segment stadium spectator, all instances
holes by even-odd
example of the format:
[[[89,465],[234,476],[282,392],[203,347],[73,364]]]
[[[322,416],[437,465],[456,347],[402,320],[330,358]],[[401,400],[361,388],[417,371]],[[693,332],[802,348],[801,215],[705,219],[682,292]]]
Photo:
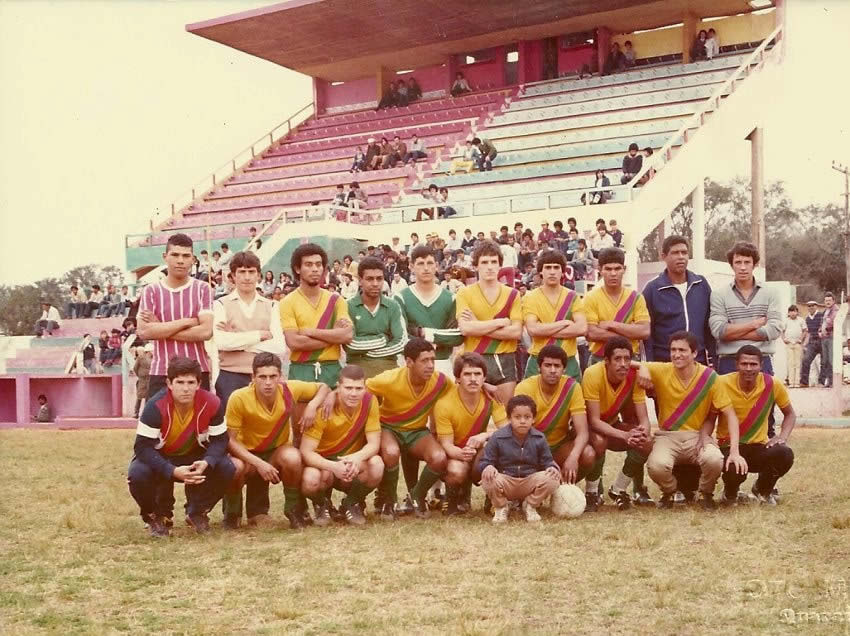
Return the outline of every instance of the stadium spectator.
[[[85,295],[81,293],[76,285],[72,285],[65,306],[65,319],[83,318],[86,307]]]
[[[226,272],[229,271],[229,264],[234,254],[230,249],[227,243],[222,243],[220,247],[220,257],[218,261],[218,265],[220,266],[220,271]]]
[[[823,318],[823,311],[820,310],[817,301],[807,301],[808,315],[805,320],[806,324],[806,332],[804,338],[804,352],[801,366],[800,387],[809,387],[810,372],[811,365],[815,359],[821,355],[821,345],[819,333]]]
[[[407,83],[400,79],[396,83],[396,105],[400,107],[406,107],[409,103],[409,89]]]
[[[472,234],[471,230],[467,228],[464,231],[464,237],[461,242],[461,247],[466,253],[470,253],[474,248],[477,240]]]
[[[468,82],[465,78],[462,72],[457,72],[455,79],[450,89],[450,94],[455,97],[465,93],[471,92],[471,88]]]
[[[544,243],[545,246],[548,246],[550,242],[554,239],[554,232],[549,229],[549,225],[548,221],[544,220],[541,224],[541,230],[538,234],[537,240]]]
[[[691,48],[690,55],[692,61],[702,60],[706,59],[707,50],[706,52],[707,31],[703,30],[700,30]]]
[[[379,110],[398,105],[398,94],[395,81],[393,79],[385,90],[379,103],[376,110]]]
[[[805,321],[798,314],[798,308],[795,304],[788,307],[788,315],[783,327],[782,338],[786,348],[786,365],[787,369],[786,378],[786,383],[791,389],[799,386],[801,367],[803,344],[806,331]]]
[[[120,315],[127,316],[131,309],[135,298],[130,295],[128,285],[121,286],[120,296],[122,301],[118,310],[113,315]]]
[[[593,257],[587,246],[585,239],[578,239],[578,246],[572,258],[571,263],[575,271],[575,276],[576,280],[587,280],[592,273],[595,262]]]
[[[410,77],[408,81],[408,97],[409,101],[415,101],[422,98],[423,93],[421,88],[417,81],[414,77]]]
[[[352,164],[350,170],[351,173],[359,172],[366,169],[366,155],[363,151],[361,146],[357,146],[352,160]]]
[[[627,69],[634,67],[636,60],[636,53],[630,40],[627,40],[624,44],[623,54],[624,68]]]
[[[833,341],[834,321],[838,311],[838,307],[835,303],[834,297],[831,292],[826,292],[824,296],[824,301],[825,309],[823,313],[823,318],[819,330],[819,335],[821,342],[821,361],[818,385],[828,387],[832,386],[833,366]]]
[[[395,271],[392,275],[390,293],[393,297],[399,293],[404,289],[408,287],[408,283],[399,275],[398,271]]]
[[[52,421],[52,416],[51,409],[48,403],[48,400],[45,394],[38,394],[37,400],[39,407],[35,415],[33,415],[33,421],[39,423],[48,423]]]
[[[654,167],[650,167],[639,180],[637,185],[641,186],[645,184],[654,177],[656,171]],[[651,147],[646,147],[643,151],[645,157],[647,161],[653,156],[654,152]]]
[[[554,228],[553,247],[563,254],[566,250],[566,243],[570,236],[563,230],[563,224],[560,220],[556,220],[553,225]]]
[[[706,58],[710,60],[719,54],[719,42],[717,38],[715,29],[711,28],[707,31],[707,37],[704,45]]]
[[[637,153],[639,148],[637,143],[631,143],[629,146],[627,155],[624,156],[622,164],[622,171],[621,184],[627,184],[642,168],[643,157]]]
[[[113,315],[113,312],[118,312],[119,306],[123,307],[123,299],[117,291],[116,293],[114,286],[111,284],[107,284],[107,291],[101,303],[95,318],[107,318]]]
[[[78,351],[81,351],[83,356],[83,366],[86,372],[90,374],[93,374],[97,372],[97,364],[96,359],[97,357],[95,345],[92,341],[90,334],[87,333],[83,335],[83,339]],[[78,369],[78,374],[83,372]]]
[[[336,206],[347,207],[347,195],[344,189],[343,183],[336,186],[336,191],[333,199],[332,200],[331,205]]]
[[[519,246],[519,257],[518,264],[520,268],[524,270],[527,263],[533,263],[536,252],[536,244],[533,232],[531,229],[526,229],[523,234],[521,242]]]
[[[488,171],[492,170],[492,163],[498,155],[498,152],[495,146],[489,140],[476,137],[472,138],[472,145],[478,150],[477,160],[477,164],[479,171]]]
[[[502,265],[498,275],[499,280],[512,287],[514,285],[517,274],[518,260],[518,254],[513,236],[509,235],[504,241],[499,240],[499,246],[502,256]]]
[[[46,331],[46,336],[52,336],[52,331],[60,329],[61,321],[59,310],[50,303],[44,299],[41,303],[42,313],[35,326],[35,333],[37,337],[42,338]]]
[[[453,252],[455,252],[462,249],[462,244],[461,239],[458,238],[455,230],[450,228],[449,233],[449,238],[446,243],[446,247]]]
[[[615,247],[613,239],[607,230],[605,220],[599,219],[596,224],[596,234],[591,239],[591,251],[595,259],[598,258],[599,253],[602,249]]]
[[[136,397],[133,418],[139,418],[140,410],[148,395],[149,378],[153,349],[153,343],[148,343],[143,347],[138,347],[133,369],[136,379]]]
[[[578,230],[574,227],[571,227],[568,232],[568,239],[566,243],[565,254],[568,261],[572,260],[578,248],[579,238]]]
[[[590,204],[604,204],[610,199],[612,195],[611,191],[602,190],[599,190],[591,192]],[[594,186],[598,188],[602,188],[610,186],[610,181],[602,169],[597,169],[595,175]],[[582,198],[582,203],[584,203],[584,195],[583,193]]]
[[[261,285],[261,289],[263,294],[265,295],[273,293],[276,284],[274,279],[274,275],[273,271],[269,270],[264,274],[264,279]]]
[[[389,145],[387,154],[383,156],[382,164],[381,166],[383,169],[392,168],[399,162],[403,160],[408,154],[406,145],[401,140],[399,136],[395,135],[391,144]],[[402,81],[401,85],[405,85]]]
[[[85,317],[95,317],[103,299],[104,295],[99,284],[93,284],[91,293],[89,295]]]
[[[451,163],[449,171],[449,175],[454,175],[458,170],[462,170],[467,173],[471,172],[476,163],[478,155],[478,150],[473,144],[471,139],[467,139],[465,147],[461,156],[454,158]]]
[[[434,184],[430,184],[427,189],[423,188],[421,192],[421,195],[426,202],[436,204],[438,201],[438,187]],[[430,219],[435,219],[435,206],[431,207],[424,207],[417,209],[416,217],[415,221],[421,221],[424,213]],[[411,243],[411,250],[416,246],[416,243]],[[414,238],[412,234],[410,238]]]
[[[622,248],[623,233],[618,228],[617,221],[614,219],[610,219],[608,226],[608,232],[614,240],[614,246]]]
[[[363,190],[358,182],[355,181],[350,184],[347,199],[347,204],[351,207],[357,209],[365,207],[368,203],[368,194]]]
[[[373,136],[367,139],[367,146],[363,170],[367,170],[373,168],[376,162],[376,157],[380,157],[381,147]]]
[[[603,66],[603,75],[607,75],[626,69],[626,59],[622,51],[621,51],[619,43],[615,42],[611,45],[609,54],[606,59]]]
[[[420,139],[416,133],[412,134],[410,145],[403,157],[403,161],[405,164],[410,163],[414,163],[419,159],[423,159],[427,158],[424,142]]]
[[[522,222],[516,222],[514,226],[514,234],[515,241],[517,245],[521,245],[524,232],[524,226]]]

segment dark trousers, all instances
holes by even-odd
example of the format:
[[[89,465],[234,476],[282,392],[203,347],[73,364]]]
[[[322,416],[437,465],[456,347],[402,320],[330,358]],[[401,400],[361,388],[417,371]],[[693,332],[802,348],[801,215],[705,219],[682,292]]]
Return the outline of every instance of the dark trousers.
[[[749,473],[757,473],[758,477],[755,483],[755,488],[757,492],[764,496],[770,495],[777,481],[789,471],[794,461],[794,454],[791,448],[784,444],[776,444],[768,448],[765,444],[744,444],[739,446],[739,451],[741,455],[747,462]],[[724,471],[722,477],[724,484],[724,491],[727,499],[734,499],[737,495],[740,484],[746,480],[747,475],[740,475],[734,472]],[[729,447],[720,449],[726,459],[729,454]]]
[[[821,354],[822,346],[819,338],[817,339],[810,339],[806,347],[802,358],[800,384],[804,386],[809,386],[809,379],[811,366],[815,358]],[[821,357],[821,368],[823,365],[823,360]]]
[[[734,356],[722,355],[718,357],[716,368],[717,373],[721,375],[732,373],[736,371],[736,361]],[[773,377],[774,374],[771,357],[765,354],[762,359],[762,371]],[[775,419],[774,412],[772,409],[768,419],[768,437],[771,438],[775,436]]]
[[[821,362],[818,383],[825,386],[832,386],[833,374],[833,365],[832,361],[833,347],[833,341],[832,334],[828,334],[825,338],[821,339]]]
[[[159,391],[167,386],[166,381],[167,377],[159,375],[149,375],[149,383],[148,396],[153,396]],[[201,388],[210,391],[210,372],[202,372],[201,381]]]
[[[222,407],[226,408],[230,396],[233,392],[250,384],[252,377],[250,374],[237,373],[223,370],[219,372],[215,387],[215,392],[222,402]]]
[[[86,303],[82,302],[77,303],[69,302],[65,304],[65,318],[70,319],[76,318],[80,318],[84,317],[86,308]]]
[[[147,520],[151,513],[166,517],[172,517],[174,504],[173,489],[173,480],[165,478],[147,465],[134,457],[130,463],[128,470],[128,482],[130,493],[139,506],[142,518]],[[235,466],[226,455],[218,461],[214,467],[208,467],[204,474],[206,478],[203,483],[196,485],[185,485],[187,515],[205,514],[211,510],[222,497],[235,473]],[[167,457],[174,467],[188,465],[203,458],[203,452],[180,456],[171,456]]]
[[[422,159],[427,158],[427,154],[423,151],[411,151],[405,154],[403,160],[405,164],[411,161],[415,161],[418,159]]]
[[[44,320],[39,320],[36,324],[36,335],[41,337],[45,329],[51,336],[53,331],[59,328],[58,324],[54,321]]]

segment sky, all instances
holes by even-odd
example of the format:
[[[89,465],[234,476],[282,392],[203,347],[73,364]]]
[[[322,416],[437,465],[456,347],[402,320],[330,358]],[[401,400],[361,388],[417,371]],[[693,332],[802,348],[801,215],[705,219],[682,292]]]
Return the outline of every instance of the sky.
[[[92,263],[124,265],[124,235],[147,231],[150,217],[312,99],[310,78],[186,32],[185,24],[261,6],[263,1],[169,2],[150,0],[74,1],[0,0],[0,197],[0,284],[24,284],[49,276],[60,276],[74,266]],[[842,201],[843,179],[829,167],[833,159],[850,165],[850,132],[847,121],[848,76],[841,63],[846,53],[846,25],[850,23],[850,3],[840,0],[788,0],[788,46],[782,94],[765,97],[765,178],[784,180],[795,206]],[[718,160],[714,180],[749,175],[749,145],[743,141]]]

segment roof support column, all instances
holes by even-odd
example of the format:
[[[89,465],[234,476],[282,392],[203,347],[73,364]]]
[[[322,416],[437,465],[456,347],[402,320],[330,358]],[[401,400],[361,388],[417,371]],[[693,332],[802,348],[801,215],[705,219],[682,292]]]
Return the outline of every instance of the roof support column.
[[[394,73],[390,70],[384,67],[378,67],[376,74],[376,88],[377,94],[376,99],[379,104],[389,85],[390,81],[394,78]]]
[[[600,75],[602,74],[611,44],[611,30],[603,26],[597,28],[596,37],[597,59],[597,67]]]
[[[682,18],[682,51],[683,53],[682,62],[687,63],[691,62],[691,47],[697,34],[697,29],[699,18],[690,12],[686,12]]]
[[[752,194],[751,231],[752,243],[757,246],[761,258],[760,262],[762,267],[766,268],[765,233],[764,202],[764,188],[763,131],[762,127],[755,127],[747,138],[751,143],[751,186]]]
[[[446,93],[448,96],[450,88],[454,82],[456,74],[459,68],[458,55],[454,54],[450,54],[447,59],[446,64],[446,70],[447,76],[445,80]]]

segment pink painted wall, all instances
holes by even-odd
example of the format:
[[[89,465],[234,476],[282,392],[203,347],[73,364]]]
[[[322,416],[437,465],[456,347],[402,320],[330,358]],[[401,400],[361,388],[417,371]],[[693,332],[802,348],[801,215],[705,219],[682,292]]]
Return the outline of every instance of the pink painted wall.
[[[41,393],[45,394],[51,407],[54,419],[60,416],[74,416],[113,417],[121,415],[121,377],[117,375],[83,376],[49,376],[43,377],[22,375],[17,378],[19,382],[28,383],[25,394],[29,404],[29,413],[34,413],[37,408],[37,396]]]
[[[558,71],[559,75],[563,73],[579,72],[585,63],[592,68],[594,64],[595,47],[591,43],[581,47],[564,48],[559,46],[558,51]]]
[[[447,74],[447,69],[446,65],[437,65],[416,69],[412,72],[401,75],[396,75],[394,79],[403,79],[407,82],[410,77],[415,77],[423,92],[426,93],[430,91],[443,90],[448,91],[449,85],[446,80]]]
[[[17,421],[17,411],[16,406],[17,402],[16,389],[16,382],[14,377],[4,377],[0,379],[0,422],[10,422]]]
[[[349,81],[337,86],[333,86],[324,80],[315,79],[319,99],[324,108],[336,107],[367,102],[376,102],[377,89],[375,76]]]
[[[465,76],[474,91],[489,84],[498,87],[504,86],[505,47],[498,47],[492,50],[492,59],[488,61],[477,62],[473,64],[460,64],[458,70]]]
[[[519,43],[519,58],[518,79],[519,83],[533,82],[542,79],[543,65],[542,57],[543,53],[543,43],[539,40],[533,41],[523,41]]]

